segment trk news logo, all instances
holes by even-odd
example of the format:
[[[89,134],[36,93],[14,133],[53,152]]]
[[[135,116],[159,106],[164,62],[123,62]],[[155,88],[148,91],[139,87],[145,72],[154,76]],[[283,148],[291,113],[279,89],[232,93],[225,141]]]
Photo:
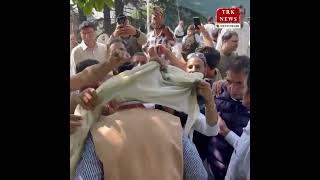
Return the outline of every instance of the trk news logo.
[[[216,28],[240,28],[240,9],[238,8],[218,8],[216,14]]]

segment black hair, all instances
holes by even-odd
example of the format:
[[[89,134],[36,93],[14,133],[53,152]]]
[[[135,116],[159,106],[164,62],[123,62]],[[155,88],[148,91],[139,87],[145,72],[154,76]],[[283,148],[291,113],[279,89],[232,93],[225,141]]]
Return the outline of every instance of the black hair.
[[[199,52],[204,54],[206,58],[206,61],[209,68],[210,66],[210,69],[212,69],[216,68],[220,61],[220,56],[221,58],[219,51],[218,51],[214,48],[212,47],[207,46],[203,47],[200,47],[195,50],[195,52]]]
[[[182,45],[182,49],[181,54],[185,61],[187,60],[187,56],[191,53],[194,53],[196,49],[199,45],[196,41],[194,34],[193,36],[188,36],[185,40],[185,41]]]
[[[81,30],[85,28],[90,27],[94,29],[95,31],[96,29],[96,28],[94,24],[94,23],[88,21],[84,21],[80,24],[79,29],[80,30]]]
[[[118,24],[122,24],[128,19],[127,16],[124,15],[124,14],[120,14],[116,17],[116,21]]]
[[[119,73],[124,72],[124,71],[133,69],[135,66],[135,64],[131,62],[127,62],[123,64],[118,67],[117,72]]]
[[[232,36],[235,36],[233,35],[238,36],[238,33],[234,31],[227,31],[223,34],[222,39],[222,41],[226,41],[232,38]]]
[[[125,40],[124,42],[121,38],[117,37],[112,37],[111,39],[110,37],[107,43],[107,48],[109,51],[110,46],[115,43],[121,43],[125,45],[126,45]]]
[[[237,73],[243,72],[244,73],[247,75],[249,74],[250,70],[250,58],[247,56],[238,56],[236,57],[229,62],[227,66],[227,71],[231,71]]]
[[[119,14],[116,18],[118,19],[119,18],[125,18],[123,17],[127,18],[128,17],[123,14]]]
[[[238,8],[243,10],[244,12],[244,14],[246,14],[246,10],[243,5],[233,5],[235,6],[231,6],[231,8]]]
[[[76,65],[76,73],[82,72],[83,70],[90,66],[97,64],[99,64],[99,61],[98,61],[94,59],[87,59],[83,61],[82,61]]]
[[[244,12],[244,14],[246,14],[246,10],[243,5],[240,5],[236,7],[239,8],[243,10]]]

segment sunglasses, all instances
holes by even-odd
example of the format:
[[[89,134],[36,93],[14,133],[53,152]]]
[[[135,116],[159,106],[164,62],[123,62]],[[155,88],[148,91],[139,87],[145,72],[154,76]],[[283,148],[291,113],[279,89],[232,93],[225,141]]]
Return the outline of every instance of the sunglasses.
[[[194,57],[196,57],[200,59],[206,64],[207,64],[206,58],[204,54],[203,53],[199,53],[197,52],[195,53],[190,53],[187,57],[188,60]]]

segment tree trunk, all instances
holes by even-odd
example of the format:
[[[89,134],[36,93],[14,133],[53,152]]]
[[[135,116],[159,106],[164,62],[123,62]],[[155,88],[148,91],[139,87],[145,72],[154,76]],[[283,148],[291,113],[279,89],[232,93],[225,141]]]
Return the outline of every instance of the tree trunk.
[[[110,36],[112,32],[111,25],[110,13],[110,9],[109,7],[105,5],[104,9],[103,13],[104,11],[104,32]]]
[[[115,10],[116,18],[119,14],[123,14],[124,5],[122,1],[123,0],[115,0],[114,2]]]
[[[78,10],[79,14],[79,24],[83,23],[82,22],[87,20],[87,18],[84,14],[83,10],[77,5]]]

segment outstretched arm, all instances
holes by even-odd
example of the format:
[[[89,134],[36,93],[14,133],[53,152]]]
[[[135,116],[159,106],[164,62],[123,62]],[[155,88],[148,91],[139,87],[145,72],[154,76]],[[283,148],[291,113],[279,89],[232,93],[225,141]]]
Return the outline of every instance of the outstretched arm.
[[[202,24],[200,25],[198,25],[199,30],[202,34],[203,36],[204,44],[205,46],[214,47],[212,38],[210,36],[208,32],[204,27]]]
[[[215,104],[213,95],[212,95],[211,91],[212,91],[209,83],[203,80],[199,83],[198,87],[198,91],[199,95],[203,96],[205,98],[205,102],[206,118],[208,125],[213,126],[217,124],[218,119],[218,115]]]
[[[185,71],[186,69],[186,62],[177,58],[171,51],[164,46],[162,45],[158,45],[157,47],[160,53],[165,55],[167,59],[171,62],[171,64]]]
[[[81,72],[70,77],[70,87],[71,91],[77,90],[84,86],[85,86],[93,82],[95,82],[101,80],[110,72],[115,68],[119,67],[122,64],[129,61],[130,59],[130,55],[125,51],[118,49],[117,48],[114,52],[110,52],[110,55],[108,55],[108,60],[105,61],[105,62],[88,67],[84,70]]]

